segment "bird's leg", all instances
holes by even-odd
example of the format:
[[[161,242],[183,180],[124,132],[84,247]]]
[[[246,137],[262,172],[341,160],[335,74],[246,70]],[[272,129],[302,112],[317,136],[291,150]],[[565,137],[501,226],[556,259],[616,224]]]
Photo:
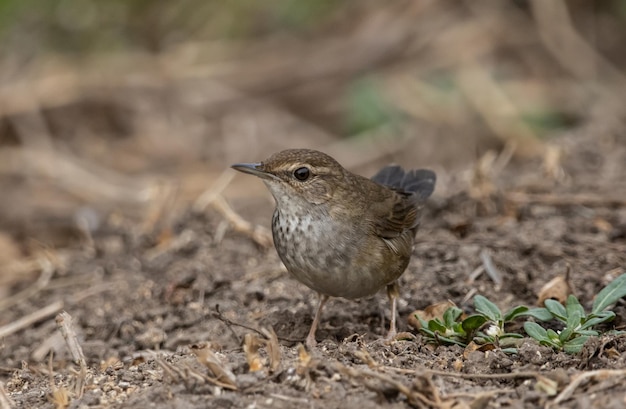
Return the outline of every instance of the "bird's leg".
[[[319,294],[319,301],[310,330],[306,339],[306,345],[310,348],[314,348],[316,344],[315,333],[320,320],[321,312],[323,308],[329,297],[328,295]]]
[[[396,280],[391,284],[387,285],[387,294],[391,303],[391,313],[390,326],[389,331],[387,336],[387,340],[390,341],[394,340],[396,335],[397,335],[396,322],[397,299],[399,296],[399,288]]]

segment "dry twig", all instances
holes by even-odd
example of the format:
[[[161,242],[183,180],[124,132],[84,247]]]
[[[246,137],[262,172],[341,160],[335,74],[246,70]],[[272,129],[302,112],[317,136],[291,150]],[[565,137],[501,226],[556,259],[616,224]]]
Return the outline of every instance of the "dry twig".
[[[63,189],[80,198],[93,203],[104,202],[125,203],[139,205],[149,204],[156,192],[153,181],[128,177],[106,168],[98,166],[67,154],[52,150],[21,148],[5,148],[0,151],[0,173],[7,172],[24,173],[47,178]]]
[[[236,172],[230,168],[223,171],[214,183],[197,198],[193,205],[193,210],[198,213],[204,211],[227,187],[231,182],[236,174]]]
[[[217,195],[211,203],[212,206],[225,218],[230,222],[234,230],[244,234],[248,236],[259,245],[264,248],[270,247],[273,241],[271,234],[264,226],[255,226],[251,223],[247,221],[234,211],[227,202],[221,195]]]
[[[37,262],[41,270],[41,274],[35,283],[22,291],[10,297],[0,300],[0,311],[5,309],[26,299],[29,299],[42,290],[47,286],[56,268],[50,260],[46,257],[41,257]]]
[[[483,118],[495,135],[515,147],[515,150],[525,155],[534,155],[542,151],[542,143],[532,129],[523,120],[518,108],[508,96],[504,93],[499,85],[491,77],[485,69],[476,60],[468,60],[463,68],[457,74],[459,84],[463,91],[466,98]]]
[[[518,205],[523,205],[536,204],[554,206],[575,206],[598,207],[622,207],[626,206],[626,196],[611,196],[599,195],[591,193],[585,193],[569,194],[565,193],[553,194],[549,193],[543,194],[536,194],[521,192],[508,192],[505,199]]]
[[[213,316],[226,324],[233,333],[239,344],[241,340],[238,335],[232,330],[231,326],[235,326],[250,330],[262,336],[266,336],[263,330],[260,330],[257,328],[252,327],[248,325],[239,323],[231,320],[223,316],[223,315],[219,309],[219,305],[216,305],[216,310]],[[288,342],[303,342],[305,339],[294,339],[282,337],[278,337],[278,339]]]
[[[77,380],[74,393],[79,398],[83,396],[85,386],[87,371],[87,366],[83,351],[74,328],[71,315],[64,311],[57,316],[56,321],[58,327],[65,340],[66,344],[74,362],[79,365],[80,369],[77,375]]]
[[[57,301],[13,322],[0,327],[0,339],[19,331],[47,317],[56,313],[63,308],[63,301]]]
[[[200,195],[200,197],[194,202],[193,208],[195,212],[201,212],[205,210],[207,206],[211,206],[217,210],[231,225],[237,231],[247,235],[260,246],[266,248],[272,245],[272,238],[270,232],[262,226],[255,226],[236,213],[224,198],[221,193],[229,184],[234,176],[234,171],[227,169],[220,176],[213,186]]]
[[[502,286],[503,280],[501,272],[497,269],[494,263],[488,250],[487,249],[483,249],[480,254],[480,257],[484,267],[487,274],[491,279],[494,283],[497,290]]]
[[[344,365],[337,362],[333,365],[338,372],[353,379],[361,382],[365,387],[382,395],[389,392],[388,390],[389,386],[399,393],[405,396],[411,405],[421,407],[444,408],[448,406],[442,406],[442,401],[437,389],[432,384],[429,379],[425,379],[426,383],[433,388],[427,391],[429,396],[419,391],[409,387],[385,374],[363,369],[359,370]],[[382,382],[382,384],[371,382],[372,378]]]
[[[244,336],[243,352],[244,351],[250,372],[254,372],[259,371],[264,367],[263,361],[258,352],[262,344],[262,340],[256,336],[249,333]]]
[[[12,409],[14,406],[14,404],[7,394],[3,384],[4,383],[0,382],[0,409]]]
[[[192,345],[191,348],[192,353],[197,357],[198,361],[208,369],[212,374],[214,383],[224,388],[234,390],[238,389],[235,375],[221,363],[217,356],[210,348],[207,344],[199,344],[197,345]]]
[[[202,384],[207,383],[214,385],[221,388],[232,389],[232,385],[225,383],[205,374],[199,372],[187,363],[180,363],[178,367],[164,360],[161,356],[157,356],[154,361],[173,382],[181,382],[190,383],[191,380]]]
[[[62,386],[59,389],[56,385],[54,381],[54,372],[52,363],[53,361],[53,354],[49,354],[48,367],[49,381],[51,393],[50,399],[54,404],[56,409],[64,409],[68,407],[70,403],[70,396],[69,392],[66,388]]]
[[[574,377],[572,381],[547,407],[555,407],[572,396],[576,389],[584,382],[590,379],[598,378],[601,379],[605,379],[619,377],[626,377],[626,370],[614,370],[602,369],[582,373]]]
[[[269,369],[270,373],[276,373],[280,369],[281,359],[281,352],[280,347],[277,336],[273,328],[271,326],[269,330],[264,328],[262,331],[267,338],[266,343],[267,352],[269,357]]]
[[[46,264],[42,259],[46,259],[53,264],[55,268],[61,268],[65,265],[68,258],[68,254],[60,251],[56,251],[53,253],[48,253],[45,255],[36,256],[25,259],[14,260],[0,266],[0,287],[10,286],[17,282],[26,281],[30,280],[34,274],[41,271]],[[9,303],[9,298],[0,299],[0,310],[7,308],[7,306],[15,304],[13,302]],[[18,300],[25,298],[21,296]]]
[[[554,56],[561,66],[580,80],[598,87],[603,85],[604,96],[611,95],[611,99],[617,96],[623,103],[624,90],[626,90],[626,79],[621,71],[614,66],[587,42],[576,30],[569,12],[567,4],[564,0],[555,0],[547,2],[539,0],[534,0],[530,2],[532,12],[538,27],[538,32],[546,47]],[[600,76],[603,78],[603,82],[596,81]]]
[[[61,333],[57,332],[54,332],[47,337],[39,342],[38,346],[34,349],[30,356],[31,360],[35,362],[41,362],[50,354],[61,349],[64,344],[64,339]]]

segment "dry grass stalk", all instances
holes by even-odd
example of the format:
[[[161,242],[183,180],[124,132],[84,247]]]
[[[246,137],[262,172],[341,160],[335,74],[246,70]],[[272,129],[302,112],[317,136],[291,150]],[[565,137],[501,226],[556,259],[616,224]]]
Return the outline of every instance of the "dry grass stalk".
[[[600,196],[594,193],[561,193],[555,194],[549,193],[541,194],[543,193],[508,192],[506,195],[506,200],[517,205],[527,205],[536,204],[561,207],[566,206],[604,207],[621,207],[626,206],[626,195],[615,194],[611,196],[603,195]]]
[[[235,173],[232,169],[226,169],[220,176],[215,183],[198,197],[193,206],[194,212],[203,212],[208,206],[212,206],[216,210],[230,223],[234,230],[244,234],[248,236],[260,246],[265,248],[270,247],[273,241],[270,232],[262,226],[255,226],[236,213],[221,194],[225,188],[229,185],[233,178]]]
[[[198,371],[187,362],[180,362],[175,365],[164,360],[162,356],[157,356],[155,359],[155,363],[161,368],[166,376],[169,377],[172,382],[184,382],[189,387],[193,387],[194,384],[203,384],[207,383],[215,386],[219,388],[234,390],[236,389],[229,383],[222,382],[215,378],[202,373]]]
[[[220,175],[215,182],[196,199],[193,205],[193,210],[196,212],[203,212],[228,186],[236,175],[235,171],[231,169],[225,169]]]
[[[0,382],[0,409],[12,409],[14,408],[14,404],[8,395],[4,387],[4,386],[3,382]]]
[[[543,151],[541,142],[533,130],[523,121],[519,110],[502,89],[476,61],[469,61],[458,73],[458,82],[466,98],[483,118],[494,134],[505,142],[514,144],[518,153],[525,156],[535,155]]]
[[[249,333],[244,336],[243,352],[244,351],[249,368],[249,372],[256,372],[262,370],[264,367],[263,359],[261,357],[259,353],[260,346],[262,345],[262,341],[257,337]]]
[[[177,199],[179,195],[180,187],[173,182],[164,180],[160,180],[153,183],[147,190],[147,194],[151,199],[146,210],[141,229],[144,232],[152,232],[156,230],[160,227],[168,226],[172,220],[173,212]]]
[[[440,408],[446,408],[449,406],[442,406],[442,400],[436,387],[426,380],[428,387],[424,385],[419,385],[418,389],[409,387],[387,375],[369,370],[362,369],[360,370],[346,366],[337,362],[333,366],[339,373],[363,384],[366,388],[375,392],[382,396],[388,395],[392,390],[405,396],[410,405],[417,407]]]
[[[57,325],[60,331],[63,336],[73,361],[78,364],[80,369],[77,373],[76,382],[74,392],[77,398],[82,397],[85,389],[87,372],[87,366],[84,354],[73,325],[72,318],[67,312],[63,311],[56,318]]]
[[[487,274],[495,284],[496,290],[500,289],[503,283],[503,278],[502,273],[498,270],[493,261],[490,253],[487,249],[483,249],[480,253],[480,257],[484,267]]]
[[[26,259],[14,260],[0,266],[0,287],[9,286],[22,281],[29,281],[35,273],[42,272],[49,268],[48,261],[54,269],[63,269],[67,263],[69,255],[65,252],[44,250],[43,255],[35,256]],[[14,295],[15,301],[9,301],[13,297],[0,300],[0,311],[15,303],[24,299],[24,295]],[[43,282],[46,276],[38,278]],[[35,286],[43,285],[40,283]]]
[[[280,346],[277,335],[271,326],[269,330],[261,329],[267,338],[266,343],[267,352],[269,357],[269,369],[270,373],[275,373],[280,369],[281,361],[281,353]]]
[[[163,370],[164,375],[166,375],[170,380],[174,382],[178,382],[185,379],[184,371],[178,368],[164,360],[162,356],[158,355],[155,359],[155,363]]]
[[[257,225],[256,226],[242,218],[239,214],[237,214],[222,196],[217,196],[213,202],[211,202],[212,206],[224,217],[230,222],[234,230],[248,236],[256,243],[263,248],[267,248],[271,246],[273,242],[272,235],[265,227]]]
[[[238,389],[235,375],[221,363],[218,357],[210,348],[208,344],[204,343],[202,344],[197,344],[190,347],[192,352],[197,358],[199,362],[209,370],[214,377],[214,381],[218,381],[219,385],[227,389],[236,390]]]
[[[620,97],[623,103],[626,87],[626,79],[621,71],[614,66],[588,43],[576,30],[572,21],[566,1],[560,0],[555,0],[547,2],[540,0],[532,0],[530,3],[532,12],[538,27],[538,32],[546,47],[554,56],[564,69],[571,73],[580,80],[595,86],[602,86],[605,96]],[[618,87],[617,93],[615,87]],[[602,81],[598,81],[601,77]]]
[[[599,380],[621,377],[626,377],[626,370],[622,369],[618,370],[600,369],[602,370],[595,370],[582,373],[574,377],[574,378],[566,388],[562,390],[560,394],[551,402],[547,406],[548,408],[557,407],[563,402],[571,398],[577,388],[585,382],[591,379],[601,379]]]
[[[56,267],[51,261],[50,258],[42,257],[31,263],[23,267],[35,267],[35,263],[42,272],[35,283],[24,290],[10,297],[0,300],[0,311],[1,311],[11,306],[33,297],[48,285]]]
[[[370,369],[375,369],[379,366],[377,362],[375,361],[371,355],[365,348],[361,348],[361,349],[354,352],[355,357],[356,357],[366,364]]]
[[[54,314],[61,310],[63,307],[63,301],[57,301],[15,321],[0,327],[0,339],[26,328],[33,324]]]
[[[58,151],[24,148],[5,148],[0,151],[0,172],[24,174],[48,179],[57,186],[86,201],[92,203],[107,202],[145,205],[151,200],[153,182],[125,176],[114,171]]]
[[[70,404],[70,394],[68,390],[63,386],[59,388],[55,385],[54,378],[54,372],[52,362],[53,357],[50,353],[48,364],[49,381],[49,385],[51,392],[49,398],[50,401],[54,404],[56,409],[66,409]]]
[[[63,336],[58,332],[54,332],[48,336],[48,337],[41,341],[31,354],[30,357],[34,362],[41,362],[51,353],[55,351],[59,351],[63,346],[65,342]]]

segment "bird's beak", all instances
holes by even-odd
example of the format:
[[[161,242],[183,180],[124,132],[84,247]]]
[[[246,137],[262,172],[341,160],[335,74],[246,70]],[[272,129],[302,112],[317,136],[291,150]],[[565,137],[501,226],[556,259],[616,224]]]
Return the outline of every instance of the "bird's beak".
[[[232,168],[241,172],[251,174],[255,176],[259,177],[263,179],[273,179],[275,176],[272,174],[265,171],[261,163],[239,163],[231,165],[231,169]]]

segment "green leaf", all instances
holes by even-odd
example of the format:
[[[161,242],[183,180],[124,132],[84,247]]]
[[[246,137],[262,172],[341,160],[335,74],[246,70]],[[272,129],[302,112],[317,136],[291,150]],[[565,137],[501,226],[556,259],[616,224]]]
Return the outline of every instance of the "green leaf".
[[[611,311],[602,311],[602,312],[588,316],[586,321],[581,325],[581,329],[588,329],[603,322],[610,321],[615,318],[615,313]]]
[[[428,321],[427,321],[422,318],[417,314],[414,314],[414,317],[418,319],[420,323],[421,328],[427,328],[428,326]]]
[[[583,318],[579,310],[576,309],[572,311],[571,310],[571,314],[568,314],[567,319],[566,328],[570,329],[573,331],[577,331],[575,330],[580,329],[581,323]]]
[[[557,110],[543,109],[535,109],[521,112],[520,118],[528,128],[532,130],[533,134],[543,138],[550,136],[556,133],[555,131],[564,130],[571,126],[572,119],[562,112]]]
[[[622,298],[626,295],[626,273],[621,275],[611,282],[596,295],[592,308],[592,313],[597,313],[602,311]]]
[[[465,334],[465,331],[463,327],[461,322],[455,322],[452,326],[452,330],[462,336],[466,335]]]
[[[562,344],[569,340],[573,335],[576,327],[574,326],[568,326],[563,329],[563,330],[558,333],[557,332],[559,343]]]
[[[502,321],[502,315],[500,309],[493,303],[485,297],[477,294],[474,298],[474,304],[476,311],[486,316],[490,320],[496,322]]]
[[[560,345],[560,338],[558,333],[551,329],[547,329],[547,337],[551,340],[559,345]]]
[[[439,320],[435,319],[428,321],[428,329],[429,329],[433,331],[437,331],[441,333],[445,333],[447,329]]]
[[[596,317],[605,319],[614,318],[616,314],[613,311],[609,310],[605,310],[597,313],[593,313],[588,315],[587,317],[588,321],[590,319],[596,318]]]
[[[586,316],[586,314],[583,307],[575,296],[570,294],[567,299],[565,306],[568,319],[569,322],[569,316],[575,313],[579,315],[581,319]],[[581,323],[578,321],[577,325]]]
[[[530,316],[538,320],[543,321],[548,321],[554,318],[554,316],[545,308],[534,308],[518,315],[523,316]]]
[[[512,321],[519,316],[521,316],[525,314],[525,313],[529,311],[529,308],[525,306],[521,305],[508,310],[504,315],[504,322],[507,322]]]
[[[466,332],[470,333],[475,331],[481,327],[486,321],[487,323],[487,318],[483,315],[475,314],[477,315],[472,315],[466,318],[462,322],[462,327]]]
[[[570,340],[563,344],[563,348],[566,353],[574,354],[580,352],[586,342],[589,338],[588,336],[579,336],[581,337],[574,338]]]
[[[557,337],[556,341],[550,338],[550,331],[555,335],[554,331],[550,330],[547,331],[539,325],[533,322],[524,322],[524,329],[528,335],[538,341],[541,345],[545,345],[551,347],[555,349],[560,349],[561,347]]]
[[[457,320],[462,314],[462,310],[456,307],[450,307],[444,312],[443,317],[444,325],[448,328],[452,328],[454,324],[455,324]]]
[[[524,335],[520,338],[507,337],[505,338],[500,338],[498,342],[498,346],[503,349],[509,347],[517,347],[521,344],[523,339],[524,339]]]
[[[449,337],[445,337],[440,335],[436,335],[435,339],[442,343],[447,344],[451,344],[458,345],[464,347],[468,346],[466,345],[468,344]]]
[[[567,315],[565,307],[555,300],[551,299],[547,299],[544,303],[547,310],[556,318],[566,323],[566,315]]]
[[[523,326],[526,333],[531,337],[539,341],[544,340],[549,340],[546,329],[545,329],[538,324],[533,322],[527,321],[529,322],[525,322]]]
[[[431,330],[426,327],[422,326],[420,329],[421,332],[425,335],[431,338],[433,338],[435,337],[435,333]]]
[[[581,335],[594,336],[599,336],[600,333],[598,331],[592,330],[580,330],[576,331],[577,334],[583,336]]]

